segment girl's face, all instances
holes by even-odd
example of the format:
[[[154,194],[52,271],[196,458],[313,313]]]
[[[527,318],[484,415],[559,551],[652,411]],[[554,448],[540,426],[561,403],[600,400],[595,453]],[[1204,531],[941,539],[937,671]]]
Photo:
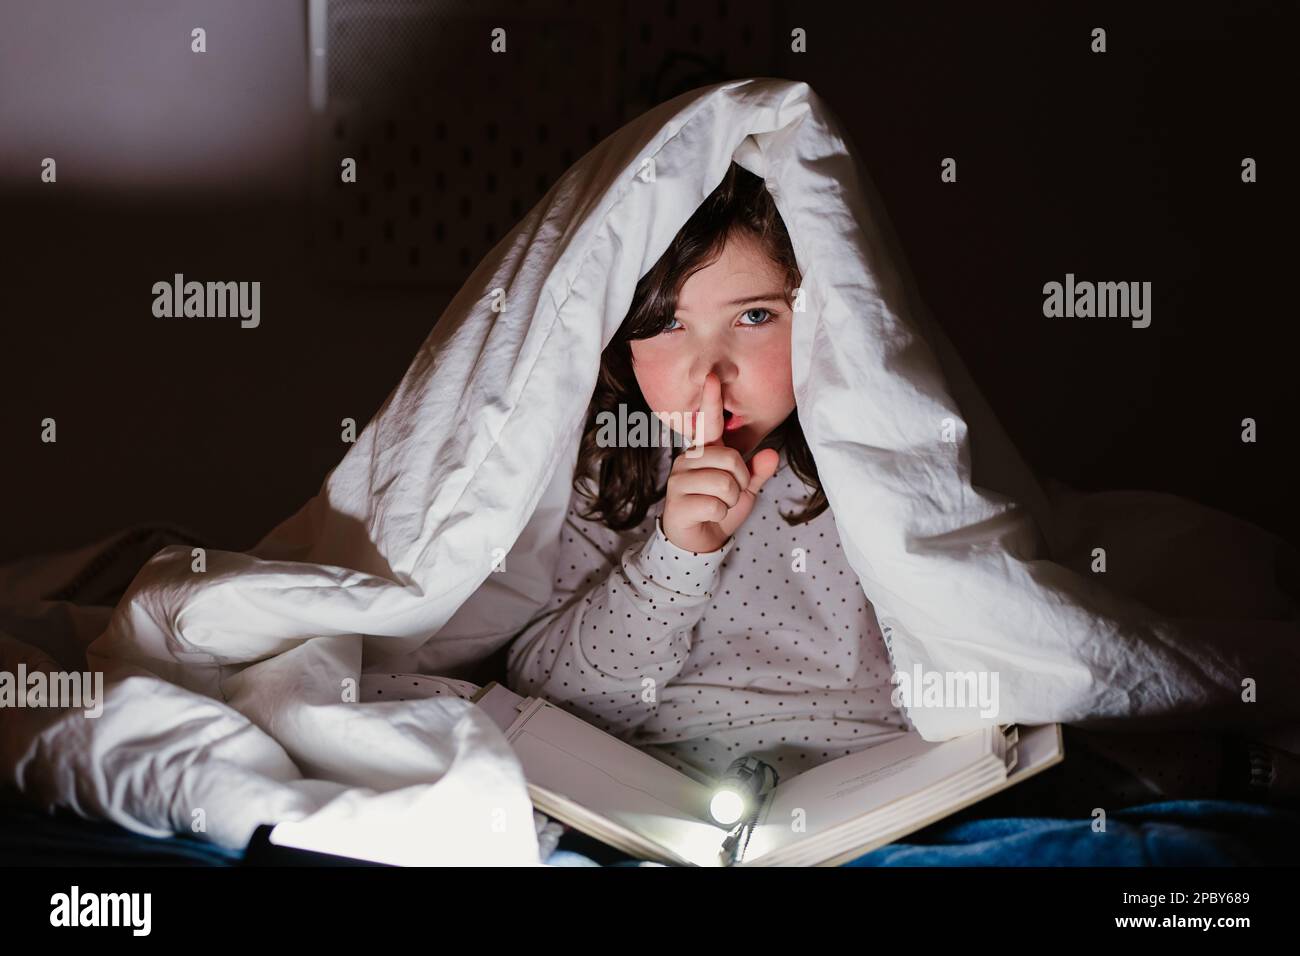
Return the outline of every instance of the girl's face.
[[[784,272],[747,233],[732,233],[717,261],[691,275],[681,288],[674,318],[658,335],[630,342],[635,376],[648,406],[658,414],[678,412],[686,422],[700,409],[704,380],[711,370],[719,377],[726,424],[722,442],[746,456],[790,415],[795,408],[790,351],[792,314],[784,298]]]

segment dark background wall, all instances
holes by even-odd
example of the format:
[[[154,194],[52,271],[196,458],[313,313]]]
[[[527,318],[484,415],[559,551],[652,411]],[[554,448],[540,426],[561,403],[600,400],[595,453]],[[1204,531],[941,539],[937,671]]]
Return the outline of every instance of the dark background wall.
[[[1188,495],[1298,540],[1291,453],[1295,444],[1293,98],[1293,4],[1250,2],[1197,5],[1049,5],[592,2],[415,3],[345,0],[328,5],[325,109],[310,108],[309,6],[296,0],[118,0],[114,3],[0,1],[0,302],[0,432],[5,436],[0,560],[79,545],[130,524],[181,524],[218,548],[244,549],[309,498],[344,452],[339,420],[366,422],[385,400],[452,294],[484,254],[592,144],[647,108],[688,89],[734,77],[770,75],[807,80],[844,120],[887,205],[924,295],[1029,461],[1042,472],[1084,488],[1153,488]],[[242,330],[236,320],[154,319],[151,286],[178,271],[193,279],[261,281],[261,327]],[[1153,282],[1153,324],[1042,317],[1042,285],[1070,272],[1080,279]],[[360,183],[338,186],[338,159],[359,158]],[[507,29],[507,54],[489,53],[491,27]],[[1089,53],[1090,29],[1107,29],[1109,52]],[[939,162],[955,156],[960,181],[941,183]],[[1240,161],[1257,159],[1260,182],[1241,183]],[[38,181],[45,156],[58,160],[58,183]],[[190,52],[192,27],[206,28],[208,53]],[[1259,442],[1241,443],[1242,418],[1258,420]],[[40,442],[40,421],[57,419],[58,443]],[[790,52],[789,31],[807,30],[807,53]]]

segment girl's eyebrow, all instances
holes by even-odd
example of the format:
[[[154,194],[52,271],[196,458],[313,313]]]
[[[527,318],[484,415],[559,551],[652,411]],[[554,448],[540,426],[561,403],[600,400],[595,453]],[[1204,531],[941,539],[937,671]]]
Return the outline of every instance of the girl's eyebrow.
[[[784,293],[776,292],[753,297],[748,296],[722,303],[722,307],[732,307],[749,304],[769,302],[785,302]],[[676,311],[683,312],[688,312],[691,310],[679,306]]]

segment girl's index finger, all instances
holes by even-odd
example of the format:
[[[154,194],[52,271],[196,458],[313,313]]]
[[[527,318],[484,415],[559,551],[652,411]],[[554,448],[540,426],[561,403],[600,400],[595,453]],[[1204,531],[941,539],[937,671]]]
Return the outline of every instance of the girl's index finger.
[[[709,372],[703,384],[700,409],[696,417],[696,444],[703,446],[722,444],[722,437],[724,429],[724,421],[720,381],[715,373]]]

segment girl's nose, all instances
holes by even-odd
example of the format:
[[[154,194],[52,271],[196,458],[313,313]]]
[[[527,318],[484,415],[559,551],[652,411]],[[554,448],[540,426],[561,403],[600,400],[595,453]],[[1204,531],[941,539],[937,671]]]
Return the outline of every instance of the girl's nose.
[[[698,374],[692,376],[692,385],[697,393],[703,388],[706,377],[711,372],[718,378],[724,397],[728,394],[737,376],[738,368],[734,362],[726,358],[720,358],[710,362],[703,362],[698,365]]]

